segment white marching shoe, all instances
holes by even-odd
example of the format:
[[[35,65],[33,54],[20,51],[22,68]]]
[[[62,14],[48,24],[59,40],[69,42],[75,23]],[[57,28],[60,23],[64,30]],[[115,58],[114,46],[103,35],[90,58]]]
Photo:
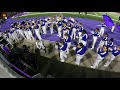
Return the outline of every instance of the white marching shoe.
[[[76,65],[79,65],[79,63],[75,62]]]
[[[59,60],[62,62],[64,62],[64,60]]]
[[[95,67],[91,66],[91,68],[95,69]]]

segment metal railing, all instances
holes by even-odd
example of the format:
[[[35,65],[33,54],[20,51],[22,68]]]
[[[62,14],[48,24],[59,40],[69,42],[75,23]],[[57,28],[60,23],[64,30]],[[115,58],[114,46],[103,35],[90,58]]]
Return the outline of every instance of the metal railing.
[[[31,78],[33,77],[29,75],[21,70],[17,67],[11,63],[3,56],[1,52],[0,53],[0,61],[5,69],[6,67],[8,71],[8,73],[9,73],[16,77],[17,78],[22,78],[24,77],[18,74],[13,70],[11,69],[14,68],[15,70],[19,72],[25,76],[29,78]],[[11,67],[12,67],[12,68],[11,68]]]

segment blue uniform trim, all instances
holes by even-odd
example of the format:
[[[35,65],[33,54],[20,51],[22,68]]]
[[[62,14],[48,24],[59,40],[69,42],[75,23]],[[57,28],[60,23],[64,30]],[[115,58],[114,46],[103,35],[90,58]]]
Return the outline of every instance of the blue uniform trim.
[[[113,47],[113,42],[108,42],[107,45],[109,47]]]
[[[45,21],[44,23],[43,21],[41,26],[45,26]]]
[[[59,46],[59,50],[65,51],[67,48],[67,43],[63,44],[65,45]]]
[[[80,49],[81,48],[76,48],[76,54],[82,55],[85,54],[86,50],[87,52],[87,47],[86,46],[82,46],[84,47]]]
[[[115,57],[116,56],[120,54],[120,50],[113,50],[112,53]]]
[[[102,37],[102,41],[108,41],[108,38],[106,37]]]
[[[62,26],[62,22],[58,22],[58,27]]]
[[[93,35],[98,37],[99,35],[99,33],[98,32],[94,32],[94,34]]]
[[[108,52],[107,50],[106,52],[100,49],[99,48],[98,53],[102,58],[103,58],[107,56]]]
[[[67,42],[71,42],[71,37],[69,35],[69,37],[67,37],[67,39],[65,39],[66,44]]]
[[[83,27],[79,27],[81,28],[77,31],[82,32],[83,31]]]
[[[82,37],[83,42],[84,41],[87,41],[87,36],[88,38],[87,34],[84,34]]]

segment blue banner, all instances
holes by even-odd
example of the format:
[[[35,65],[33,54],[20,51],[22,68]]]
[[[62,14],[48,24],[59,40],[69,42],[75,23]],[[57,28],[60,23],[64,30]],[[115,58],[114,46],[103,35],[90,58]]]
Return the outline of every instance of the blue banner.
[[[104,20],[106,26],[114,26],[114,22],[113,21],[110,17],[106,15],[101,15],[103,16],[103,20]]]

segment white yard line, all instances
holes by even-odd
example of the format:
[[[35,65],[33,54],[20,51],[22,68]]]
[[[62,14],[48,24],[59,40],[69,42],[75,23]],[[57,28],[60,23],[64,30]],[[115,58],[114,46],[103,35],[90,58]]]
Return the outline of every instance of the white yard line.
[[[93,12],[96,16],[98,16],[97,13]]]

